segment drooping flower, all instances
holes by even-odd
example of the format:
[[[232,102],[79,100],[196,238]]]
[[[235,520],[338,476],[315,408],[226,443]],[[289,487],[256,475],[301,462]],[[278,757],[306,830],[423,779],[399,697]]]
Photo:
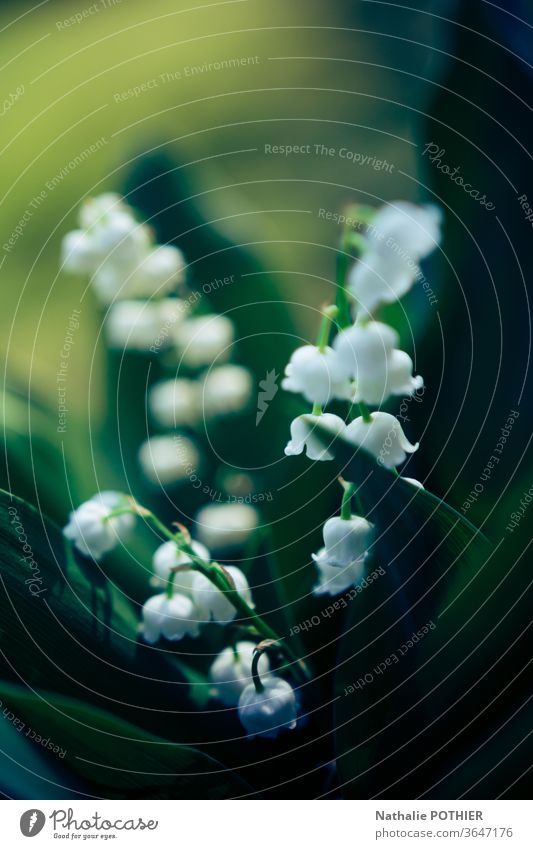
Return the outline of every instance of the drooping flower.
[[[197,382],[183,378],[160,381],[149,390],[148,404],[151,414],[155,422],[161,426],[170,428],[184,426],[193,426],[199,422],[201,414],[200,389]]]
[[[291,438],[285,449],[285,455],[295,455],[300,454],[305,450],[309,459],[323,461],[333,459],[333,455],[324,444],[323,435],[317,435],[316,425],[319,425],[331,432],[331,441],[339,434],[345,432],[346,424],[340,417],[333,414],[326,413],[319,416],[308,414],[301,415],[294,419],[290,427]]]
[[[245,687],[252,683],[251,668],[255,647],[254,642],[242,641],[236,644],[235,648],[227,647],[216,657],[209,670],[209,679],[213,686],[210,692],[212,696],[227,706],[236,706]],[[270,667],[267,655],[263,652],[258,661],[258,672],[261,677],[267,676]]]
[[[318,553],[312,555],[313,560],[317,568],[318,574],[318,580],[313,589],[313,594],[317,596],[322,595],[338,595],[354,585],[364,576],[365,564],[365,556],[360,557],[344,565],[340,566],[335,564],[330,561],[326,548],[321,548]]]
[[[325,550],[331,566],[344,567],[366,556],[372,541],[374,526],[363,517],[352,515],[348,521],[339,517],[333,517],[327,520],[323,528],[323,535]]]
[[[398,201],[380,208],[364,234],[369,248],[354,265],[349,273],[348,284],[359,308],[364,312],[370,313],[381,304],[394,302],[406,293],[420,275],[419,262],[437,246],[440,240],[441,216],[440,210],[433,206],[418,206],[411,203]]]
[[[148,599],[142,609],[143,635],[146,642],[154,644],[162,637],[172,641],[177,641],[186,636],[196,637],[199,633],[199,621],[196,609],[191,599],[184,595],[176,593],[170,598],[163,592]]]
[[[350,400],[353,396],[353,389],[350,382],[345,376],[337,354],[332,348],[327,347],[322,351],[317,346],[305,345],[295,350],[285,370],[285,377],[282,383],[282,388],[288,391],[302,394],[310,403],[325,405],[333,398],[344,400]]]
[[[232,321],[225,316],[213,314],[195,317],[180,324],[176,329],[174,337],[181,354],[181,361],[192,368],[197,368],[210,365],[215,361],[222,362],[229,357],[234,338],[234,327]]]
[[[201,389],[202,394],[204,415],[208,418],[242,412],[247,406],[250,400],[252,391],[252,377],[248,369],[238,365],[225,365],[213,368],[205,375]]]
[[[179,550],[177,546],[173,541],[169,540],[158,547],[154,553],[152,561],[154,570],[154,575],[151,580],[152,586],[163,586],[167,585],[173,569],[191,564],[191,560],[187,553]],[[176,573],[173,580],[173,587],[176,592],[192,597],[192,592],[194,573],[192,569],[185,569]],[[191,546],[196,555],[205,561],[209,562],[211,558],[208,549],[199,542],[193,541]]]
[[[168,485],[177,484],[189,478],[192,473],[197,469],[200,462],[200,456],[195,445],[188,437],[177,434],[173,436],[161,435],[154,436],[144,441],[139,450],[139,461],[143,472],[149,481],[157,485]]]
[[[415,452],[418,448],[419,444],[412,445],[405,435],[399,421],[393,415],[379,411],[371,413],[369,422],[364,421],[363,417],[359,417],[349,424],[344,431],[344,438],[355,445],[362,447],[375,456],[378,461],[387,468],[394,468],[406,459],[406,454]]]
[[[260,518],[256,509],[250,505],[241,503],[226,503],[209,505],[201,509],[196,516],[196,535],[207,548],[223,552],[243,545],[260,526]]]
[[[192,587],[192,597],[201,619],[207,621],[213,621],[219,624],[226,624],[234,620],[237,614],[236,609],[225,593],[218,589],[210,580],[200,573],[195,572]],[[238,593],[247,603],[250,607],[254,607],[250,588],[246,577],[236,566],[226,566],[225,570],[232,580]]]
[[[170,245],[159,245],[150,250],[137,266],[131,279],[128,283],[128,290],[132,296],[145,297],[160,296],[176,289],[176,286],[184,280],[185,261],[182,253],[177,247]]]
[[[238,707],[239,718],[246,731],[249,738],[257,736],[268,738],[275,738],[281,730],[286,729],[293,730],[297,724],[297,704],[296,695],[291,685],[287,681],[272,675],[264,681],[262,691],[258,693],[253,683],[246,686],[240,696]]]
[[[357,324],[340,332],[334,340],[333,346],[338,355],[340,366],[347,377],[356,380],[355,400],[371,404],[381,404],[391,395],[411,395],[423,386],[423,380],[420,376],[412,377],[413,364],[411,358],[404,352],[395,348],[399,341],[398,334],[389,326],[380,322],[372,321],[362,324]]]
[[[180,302],[175,298],[158,301],[123,300],[116,301],[108,310],[106,321],[106,332],[108,344],[113,348],[124,349],[131,349],[146,352],[160,340],[163,328],[170,322],[175,322],[174,315],[180,312]]]
[[[70,513],[69,521],[63,531],[65,537],[72,541],[76,548],[84,555],[98,559],[117,546],[120,541],[125,539],[136,521],[133,514],[127,513],[109,518],[110,514],[117,509],[127,505],[126,496],[120,493],[109,491],[104,491],[83,503],[74,511]]]

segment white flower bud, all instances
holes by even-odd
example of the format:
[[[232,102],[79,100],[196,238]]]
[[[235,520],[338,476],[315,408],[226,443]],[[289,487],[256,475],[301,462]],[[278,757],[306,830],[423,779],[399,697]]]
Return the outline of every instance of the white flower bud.
[[[413,453],[418,449],[419,444],[412,445],[406,437],[398,420],[390,414],[383,412],[375,412],[371,414],[371,421],[366,423],[362,417],[357,418],[347,426],[344,435],[345,439],[355,445],[362,447],[376,457],[381,464],[388,468],[392,468],[403,462],[406,458],[406,453]]]
[[[80,209],[79,218],[81,228],[88,229],[97,224],[102,224],[106,216],[115,212],[128,210],[120,195],[116,193],[108,192],[93,198],[92,197],[85,200]]]
[[[370,312],[380,304],[394,302],[406,293],[420,274],[419,261],[433,250],[440,240],[441,213],[436,207],[415,205],[410,203],[396,202],[380,209],[366,231],[368,250],[352,267],[348,279],[349,287],[362,311]]]
[[[150,438],[143,443],[139,450],[139,459],[142,470],[145,475],[152,483],[164,486],[179,483],[189,478],[190,474],[199,466],[200,458],[197,448],[190,439],[181,435],[175,436],[158,435]]]
[[[182,362],[193,368],[211,365],[215,360],[222,361],[228,358],[234,338],[234,326],[230,319],[221,315],[206,315],[190,319],[184,322],[176,329],[175,340],[180,350]]]
[[[252,660],[254,655],[255,643],[243,641],[235,645],[236,653],[232,647],[225,648],[216,658],[209,669],[209,680],[214,685],[210,691],[212,696],[228,707],[236,706],[245,687],[252,683],[251,670]],[[258,672],[260,677],[267,676],[270,667],[267,655],[263,652],[258,661]]]
[[[349,565],[355,561],[365,557],[372,541],[373,531],[374,526],[363,517],[353,516],[348,521],[338,517],[333,517],[327,520],[323,529],[323,536],[326,553],[330,564],[336,567],[343,567]]]
[[[88,232],[94,242],[95,246],[102,256],[108,256],[111,262],[116,265],[124,263],[130,268],[136,268],[141,261],[145,257],[150,245],[151,235],[149,228],[138,223],[127,210],[111,211],[101,223],[95,225]]]
[[[400,339],[394,330],[381,322],[371,321],[365,324],[358,324],[339,333],[334,342],[334,347],[345,374],[356,381],[355,400],[371,404],[381,404],[391,395],[410,395],[422,387],[424,379],[412,375],[413,362],[405,352],[394,348]]]
[[[131,300],[122,300],[114,304],[109,309],[106,320],[107,343],[113,348],[146,351],[153,345],[160,331],[161,326],[160,305],[156,302]]]
[[[84,555],[98,559],[111,550],[125,537],[134,525],[135,519],[134,514],[125,514],[108,519],[110,513],[121,506],[126,504],[126,497],[119,493],[107,491],[96,495],[88,501],[84,502],[74,511],[70,513],[69,522],[63,530],[64,536],[72,541],[76,548]]]
[[[62,269],[73,274],[90,274],[94,272],[101,260],[101,255],[97,249],[91,236],[80,230],[75,230],[66,234],[62,240],[61,253],[61,261]]]
[[[128,284],[128,289],[131,294],[138,297],[149,297],[162,294],[174,290],[178,284],[182,282],[184,278],[185,261],[182,253],[177,247],[168,245],[154,247],[141,261]]]
[[[178,550],[176,543],[169,540],[158,547],[154,553],[152,561],[155,574],[151,580],[151,586],[166,586],[174,568],[186,566],[192,562],[187,553]],[[174,576],[173,587],[176,592],[192,598],[192,591],[194,571],[190,569],[177,572]],[[210,562],[210,552],[200,543],[192,541],[191,546],[196,555],[206,561]]]
[[[229,624],[237,615],[236,609],[227,596],[202,574],[195,571],[192,587],[192,596],[197,610],[201,619],[207,621],[211,620],[219,624]],[[250,589],[246,577],[237,567],[228,566],[224,569],[231,577],[240,596],[247,602],[250,607],[254,606]]]
[[[142,608],[143,634],[145,641],[153,645],[162,637],[172,641],[177,641],[186,636],[196,637],[199,633],[199,623],[194,605],[190,598],[180,594],[175,594],[169,599],[165,592],[149,598]]]
[[[252,392],[252,379],[251,374],[246,368],[236,365],[226,365],[213,368],[204,376],[202,391],[204,414],[207,418],[232,414],[241,412],[248,406]]]
[[[290,392],[300,393],[311,403],[325,405],[333,398],[348,400],[353,397],[353,388],[344,375],[338,356],[332,348],[328,347],[322,352],[318,347],[307,345],[299,348],[293,353],[285,371],[285,377],[282,383],[282,388]]]
[[[339,417],[332,414],[326,413],[320,416],[309,414],[302,415],[295,418],[291,424],[291,440],[286,444],[285,455],[294,455],[301,454],[305,447],[308,459],[323,461],[333,459],[333,454],[325,447],[322,434],[318,436],[314,431],[317,424],[331,431],[331,441],[337,435],[343,433],[346,427],[345,422]]]
[[[318,582],[313,589],[313,594],[317,596],[322,595],[338,595],[354,585],[363,577],[365,558],[361,557],[343,566],[334,565],[329,559],[326,549],[322,548],[317,554],[312,556],[318,571]]]
[[[198,423],[201,415],[200,406],[200,394],[198,384],[191,380],[181,378],[176,380],[166,380],[156,384],[150,389],[148,401],[150,412],[153,418],[160,426],[171,428],[185,425],[192,426]]]
[[[222,504],[208,505],[200,510],[196,517],[197,530],[196,534],[207,548],[222,551],[238,547],[244,544],[249,538],[260,526],[260,518],[255,508],[250,505],[241,503]]]
[[[257,692],[253,683],[246,686],[239,699],[238,711],[240,720],[250,738],[257,736],[269,738],[275,738],[282,729],[286,728],[290,730],[295,729],[297,722],[297,702],[295,692],[289,683],[275,676],[271,676],[263,682],[264,688],[262,692]]]

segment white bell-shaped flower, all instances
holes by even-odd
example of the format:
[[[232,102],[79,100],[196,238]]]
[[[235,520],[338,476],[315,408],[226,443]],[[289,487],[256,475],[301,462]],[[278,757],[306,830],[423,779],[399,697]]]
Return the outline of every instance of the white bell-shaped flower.
[[[205,375],[201,389],[203,402],[203,411],[206,418],[228,415],[242,412],[248,406],[252,392],[252,376],[248,369],[237,365],[225,365],[213,368]]]
[[[219,624],[226,624],[234,620],[237,614],[236,609],[224,592],[219,589],[201,573],[195,572],[192,590],[192,597],[201,620],[213,621]],[[250,588],[246,577],[236,566],[228,566],[224,569],[231,577],[240,596],[247,602],[250,607],[254,607]]]
[[[326,347],[322,352],[317,346],[305,345],[295,350],[285,370],[285,377],[282,383],[282,388],[288,391],[302,394],[310,403],[325,405],[333,398],[344,400],[350,400],[353,396],[353,388],[345,376],[337,354],[331,347]]]
[[[61,253],[61,261],[62,269],[73,274],[91,274],[97,267],[102,259],[101,254],[94,244],[94,240],[83,230],[75,230],[66,234],[62,240]]]
[[[184,276],[185,262],[183,254],[176,246],[164,245],[151,249],[141,260],[128,284],[128,289],[130,294],[137,297],[149,297],[173,291],[179,283],[183,282]]]
[[[380,322],[372,321],[362,324],[357,324],[340,332],[334,341],[334,348],[338,355],[341,366],[345,374],[356,382],[355,400],[371,404],[379,404],[385,401],[389,395],[411,395],[423,386],[423,379],[412,375],[413,364],[411,358],[404,352],[395,348],[399,341],[398,334],[389,326]]]
[[[291,438],[285,449],[285,454],[289,456],[301,454],[305,450],[309,459],[313,460],[324,461],[333,459],[333,455],[326,446],[322,434],[318,435],[316,426],[319,425],[331,432],[331,441],[338,435],[345,431],[346,424],[340,417],[333,414],[326,413],[319,416],[308,414],[301,415],[294,419],[290,426]]]
[[[87,229],[91,228],[96,225],[103,225],[107,216],[120,211],[127,211],[128,208],[119,194],[111,192],[107,192],[97,196],[88,198],[81,204],[79,215],[79,221],[82,228]]]
[[[419,261],[432,251],[440,241],[441,213],[435,206],[419,206],[404,202],[396,202],[381,208],[368,226],[365,235],[369,249],[353,266],[348,277],[348,284],[359,308],[364,312],[370,313],[382,303],[392,303],[404,295],[420,275]]]
[[[360,557],[342,566],[337,565],[331,562],[328,556],[326,549],[322,548],[318,553],[312,555],[313,560],[317,568],[318,574],[318,580],[313,589],[313,594],[317,596],[322,595],[338,595],[354,585],[364,577],[365,563],[365,556]]]
[[[109,518],[110,513],[119,508],[126,505],[126,496],[120,493],[110,491],[106,491],[96,495],[89,500],[83,503],[74,511],[70,513],[69,521],[63,531],[65,537],[72,541],[76,548],[84,555],[98,559],[117,546],[120,541],[125,539],[136,521],[134,515],[129,513]]]
[[[210,691],[211,695],[228,707],[236,706],[245,687],[252,683],[251,668],[255,647],[254,643],[246,641],[241,641],[236,644],[235,648],[227,647],[216,657],[210,668],[208,677],[213,686]],[[258,672],[260,677],[267,676],[270,668],[268,656],[264,652],[258,659]]]
[[[159,334],[161,324],[159,306],[156,302],[129,300],[122,300],[112,305],[108,312],[106,322],[106,331],[108,344],[113,348],[146,351],[153,345]]]
[[[234,326],[231,320],[225,316],[219,315],[206,315],[193,318],[184,322],[177,327],[174,337],[181,354],[181,361],[192,368],[197,368],[210,365],[215,361],[222,362],[229,357],[234,339]]]
[[[333,517],[327,520],[323,528],[323,539],[328,560],[332,566],[341,567],[347,566],[355,561],[365,557],[372,541],[374,526],[363,517],[353,515],[348,521],[338,517]]]
[[[200,456],[196,447],[190,439],[180,434],[172,436],[162,435],[153,436],[144,442],[139,449],[139,461],[143,472],[148,480],[157,485],[168,485],[177,484],[190,478],[197,468],[200,462]]]
[[[260,518],[256,509],[249,504],[239,503],[209,505],[201,509],[196,516],[197,529],[195,534],[208,549],[213,549],[221,552],[242,546],[260,526]]]
[[[183,426],[195,426],[201,419],[201,406],[200,389],[197,382],[182,378],[174,380],[165,380],[154,385],[149,391],[148,404],[153,419],[159,426],[171,428]]]
[[[150,247],[151,233],[148,227],[138,223],[128,210],[120,210],[109,213],[100,223],[95,224],[88,232],[100,254],[108,258],[115,264],[125,263],[130,267],[136,267],[145,257]]]
[[[199,633],[199,623],[195,607],[191,599],[178,593],[169,598],[165,592],[148,598],[142,609],[142,619],[143,635],[146,642],[154,644],[162,637],[172,641],[177,641],[187,636],[196,637]]]
[[[152,561],[154,572],[151,582],[152,586],[167,586],[173,569],[191,564],[191,560],[187,553],[180,551],[173,541],[169,540],[158,547],[154,553]],[[192,590],[194,574],[193,569],[185,569],[174,574],[173,587],[176,592],[192,597]],[[195,554],[203,560],[209,562],[211,558],[208,549],[199,542],[193,541],[191,546]]]
[[[249,738],[257,736],[275,739],[281,730],[286,729],[293,730],[297,724],[297,701],[295,692],[289,683],[275,676],[271,676],[264,681],[262,693],[257,691],[253,683],[246,686],[240,697],[238,707],[239,718],[246,731]]]
[[[375,456],[380,463],[389,469],[395,467],[406,459],[406,454],[415,452],[418,448],[419,444],[412,445],[405,435],[399,421],[393,415],[379,411],[371,413],[369,422],[364,421],[363,417],[359,417],[349,424],[344,432],[345,439],[353,444],[363,448]]]

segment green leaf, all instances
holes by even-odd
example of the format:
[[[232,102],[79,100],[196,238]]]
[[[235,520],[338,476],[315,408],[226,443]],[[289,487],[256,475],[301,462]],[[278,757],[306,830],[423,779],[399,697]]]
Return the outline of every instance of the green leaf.
[[[52,752],[91,784],[105,789],[105,795],[114,798],[188,798],[227,799],[250,792],[249,785],[213,758],[196,749],[164,740],[110,714],[73,699],[63,697],[44,691],[33,693],[16,686],[0,683],[0,695],[26,722],[34,737],[29,736],[36,744]]]
[[[367,572],[379,576],[363,591],[348,601],[339,647],[335,687],[335,729],[338,766],[342,793],[350,797],[381,795],[390,786],[390,796],[397,798],[400,792],[410,797],[426,787],[441,759],[420,766],[424,754],[438,748],[436,741],[444,744],[451,726],[447,711],[464,686],[463,674],[442,682],[442,653],[446,658],[446,666],[453,667],[453,657],[445,653],[451,630],[459,628],[462,621],[445,619],[452,586],[455,593],[473,583],[480,568],[490,560],[493,549],[481,532],[440,498],[405,481],[377,463],[374,457],[339,437],[330,448],[334,455],[334,471],[359,485],[359,498],[368,519],[375,524],[375,539]],[[455,656],[467,650],[460,638],[455,644]],[[437,719],[443,711],[449,721]],[[473,602],[471,591],[466,591],[469,602]]]

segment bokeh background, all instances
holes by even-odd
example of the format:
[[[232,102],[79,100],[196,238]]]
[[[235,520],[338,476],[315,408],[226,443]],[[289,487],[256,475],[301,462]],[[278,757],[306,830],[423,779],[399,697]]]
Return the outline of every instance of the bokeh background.
[[[438,768],[391,794],[421,792],[463,761],[468,765],[433,791],[437,797],[457,796],[479,778],[473,797],[523,793],[527,780],[528,683],[520,672],[528,653],[527,514],[513,534],[504,530],[533,481],[529,450],[532,397],[528,379],[530,340],[528,285],[532,269],[532,226],[523,207],[533,201],[531,153],[531,8],[527,2],[419,2],[234,0],[210,3],[125,0],[91,3],[50,1],[37,4],[3,2],[0,14],[3,92],[0,207],[2,304],[0,342],[4,372],[2,488],[29,501],[61,526],[74,505],[100,488],[128,489],[157,507],[165,518],[191,521],[202,500],[191,486],[169,494],[148,487],[139,472],[135,449],[146,434],[145,387],[159,368],[142,357],[108,353],[102,331],[102,312],[86,282],[58,271],[61,236],[75,227],[77,209],[85,196],[119,190],[154,228],[160,241],[176,243],[187,256],[190,287],[234,274],[236,282],[208,294],[209,309],[230,315],[237,327],[236,358],[251,369],[257,382],[272,368],[280,374],[293,348],[315,337],[321,303],[334,298],[334,255],[340,228],[319,211],[340,212],[350,203],[380,204],[400,198],[438,203],[444,210],[444,240],[422,269],[436,297],[432,304],[420,285],[385,315],[395,324],[427,385],[422,403],[410,404],[408,435],[422,443],[409,471],[459,511],[481,476],[511,410],[519,413],[502,458],[466,514],[499,548],[476,593],[487,602],[478,634],[488,661],[503,644],[510,651],[471,702],[473,727],[449,748]],[[254,427],[255,410],[234,425],[210,429],[205,478],[218,486],[228,468],[250,473],[255,491],[276,493],[261,515],[271,534],[262,550],[241,555],[261,571],[274,551],[285,594],[304,603],[313,581],[306,567],[320,537],[320,524],[335,508],[336,493],[327,471],[281,460],[291,418],[303,410],[299,400],[279,392],[259,429]],[[146,561],[154,543],[147,535],[134,551],[110,560],[107,577],[137,605],[146,598]],[[311,797],[334,791],[339,781],[327,771],[305,778],[306,770],[333,760],[329,745],[308,752],[279,792]],[[68,428],[57,433],[57,370],[66,327],[73,309],[82,309],[68,371]],[[3,789],[6,795],[54,795],[55,790],[15,765],[36,753],[16,757],[7,733],[3,751],[13,758]],[[455,169],[494,206],[491,210],[469,195],[429,158],[427,145],[438,146],[441,162]],[[348,796],[383,792],[388,783],[375,774],[350,780]],[[83,795],[88,781],[70,772],[62,784]],[[305,145],[306,152],[285,155],[268,151],[273,145]],[[99,148],[74,169],[67,164],[97,142]],[[7,251],[5,244],[24,217],[23,233]],[[262,605],[277,614],[269,582]],[[235,58],[246,60],[240,67],[208,67]],[[40,686],[39,671],[31,668],[25,680]],[[37,776],[51,768],[40,752]],[[322,632],[312,650],[320,651],[326,641]],[[497,611],[506,617],[492,634]],[[6,681],[18,678],[7,663]],[[372,755],[378,763],[385,742]],[[64,23],[81,12],[83,20]]]

